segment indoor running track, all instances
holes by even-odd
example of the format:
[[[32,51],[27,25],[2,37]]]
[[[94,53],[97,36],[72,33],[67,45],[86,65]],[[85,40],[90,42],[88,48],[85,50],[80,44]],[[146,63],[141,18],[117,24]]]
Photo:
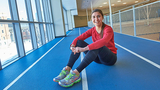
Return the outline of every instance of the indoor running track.
[[[66,37],[57,38],[48,43],[24,57],[7,67],[0,71],[0,90],[57,90],[160,90],[160,42],[153,41],[135,37],[117,33],[114,33],[116,47],[118,48],[118,52],[117,56],[118,58],[117,63],[113,66],[107,66],[93,62],[84,70],[80,73],[83,80],[69,88],[64,88],[60,86],[55,82],[53,82],[53,77],[57,76],[60,72],[63,67],[67,64],[71,52],[69,47],[75,37],[76,37],[80,34],[86,31],[90,27],[82,27],[80,28],[76,28],[72,31],[68,31]],[[82,52],[81,56],[74,65],[73,68],[74,70],[79,64],[85,55]],[[85,42],[92,43],[91,38],[87,38]]]

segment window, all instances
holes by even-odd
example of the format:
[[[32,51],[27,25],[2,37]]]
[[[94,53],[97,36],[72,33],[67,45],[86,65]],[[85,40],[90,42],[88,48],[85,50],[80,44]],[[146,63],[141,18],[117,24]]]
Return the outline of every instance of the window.
[[[44,12],[43,7],[42,0],[40,0],[41,11],[42,13],[42,17],[43,23],[45,21],[44,18]]]
[[[31,0],[32,8],[33,15],[34,21],[38,21],[37,12],[35,4],[35,0]]]
[[[0,47],[0,57],[2,64],[2,65],[6,63],[10,60],[15,58],[18,57],[16,43],[15,42],[15,38],[13,30],[13,27],[7,27],[12,23],[7,23],[9,24],[4,24],[2,25],[6,27],[5,30],[7,32],[3,32],[6,33],[4,35],[0,35],[1,36],[3,36],[3,40],[1,37],[0,44],[1,42]]]
[[[6,7],[4,8],[0,8],[0,19],[6,20],[10,20],[11,19],[9,7],[8,0],[0,0],[0,6],[2,7]]]
[[[46,43],[48,42],[48,38],[46,29],[46,25],[44,24],[43,23],[44,29],[44,31]]]
[[[26,53],[31,50],[33,49],[32,44],[30,32],[28,23],[21,23],[21,30],[23,38],[23,40],[25,51]]]
[[[51,11],[51,10],[50,6],[51,8],[49,0],[46,1],[48,1],[48,5],[49,11],[50,22],[52,22],[52,15],[50,11]]]
[[[41,37],[39,26],[39,24],[35,24],[36,35],[37,39],[37,43],[38,47],[42,46]]]
[[[4,7],[2,8],[0,8],[0,55],[1,65],[4,66],[9,64],[19,59],[18,57],[22,57],[31,52],[32,50],[37,48],[37,46],[40,47],[44,44],[51,40],[51,34],[54,33],[50,31],[51,28],[49,27],[52,27],[52,31],[53,30],[53,23],[50,22],[50,19],[52,22],[51,13],[51,9],[48,3],[49,3],[49,0],[0,0],[0,7]],[[38,21],[38,15],[41,19],[41,14],[42,16],[42,21]],[[47,18],[47,23],[45,22],[45,18]],[[33,15],[33,21],[31,16],[31,15]],[[12,20],[11,16],[12,14],[13,18]],[[37,12],[40,11],[42,12]],[[48,26],[51,25],[52,25],[52,26]],[[27,12],[28,10],[28,14]],[[30,18],[30,22],[29,20]],[[35,36],[36,34],[36,38]],[[45,38],[45,42],[44,40]],[[42,42],[43,40],[43,44]]]
[[[19,18],[20,20],[27,21],[28,20],[27,17],[26,8],[25,1],[23,0],[17,0],[17,4],[18,8]]]

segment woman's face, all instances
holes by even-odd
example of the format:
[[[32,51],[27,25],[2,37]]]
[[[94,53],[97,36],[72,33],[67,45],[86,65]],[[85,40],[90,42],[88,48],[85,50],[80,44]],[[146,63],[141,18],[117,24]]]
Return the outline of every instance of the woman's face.
[[[92,21],[94,25],[99,27],[100,26],[102,25],[102,21],[103,19],[102,15],[98,12],[94,12],[92,15]]]

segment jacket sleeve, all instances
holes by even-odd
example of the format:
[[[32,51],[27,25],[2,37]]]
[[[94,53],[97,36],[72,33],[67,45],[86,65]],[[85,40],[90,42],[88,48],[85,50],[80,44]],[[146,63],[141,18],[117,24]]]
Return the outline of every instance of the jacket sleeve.
[[[92,28],[88,30],[73,40],[72,44],[76,46],[78,40],[84,40],[91,36],[92,34]]]

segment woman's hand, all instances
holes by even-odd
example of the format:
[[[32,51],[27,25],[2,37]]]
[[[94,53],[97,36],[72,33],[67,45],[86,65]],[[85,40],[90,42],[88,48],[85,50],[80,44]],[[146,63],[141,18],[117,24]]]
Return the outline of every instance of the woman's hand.
[[[79,47],[71,47],[72,52],[74,52],[74,54],[82,52],[89,50],[88,46],[87,46],[83,48]]]

